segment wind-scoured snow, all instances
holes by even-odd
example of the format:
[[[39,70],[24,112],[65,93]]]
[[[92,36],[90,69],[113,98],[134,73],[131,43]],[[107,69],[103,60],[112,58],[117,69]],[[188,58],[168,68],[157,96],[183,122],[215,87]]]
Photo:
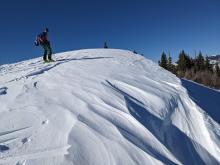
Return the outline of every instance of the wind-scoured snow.
[[[207,113],[218,123],[220,123],[220,90],[211,89],[211,88],[205,86],[189,80],[181,79],[183,85],[187,90],[189,94],[189,95],[195,103],[201,107]]]
[[[21,165],[131,165],[171,164],[200,165],[204,164],[215,165],[220,164],[220,126],[190,98],[186,90],[176,76],[161,68],[155,63],[129,51],[108,49],[90,49],[61,53],[54,56],[56,61],[45,65],[40,58],[13,64],[0,66],[0,164]]]

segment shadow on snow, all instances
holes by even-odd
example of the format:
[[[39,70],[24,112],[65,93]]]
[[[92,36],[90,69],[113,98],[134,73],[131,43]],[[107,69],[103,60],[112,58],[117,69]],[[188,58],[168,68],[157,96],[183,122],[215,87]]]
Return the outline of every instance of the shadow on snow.
[[[217,160],[212,156],[208,153],[206,149],[196,142],[191,139],[187,136],[178,128],[171,123],[164,125],[164,121],[150,113],[143,104],[138,100],[132,96],[123,91],[111,83],[112,82],[107,81],[108,85],[114,90],[118,92],[123,95],[128,109],[131,115],[140,123],[147,129],[167,148],[178,160],[184,164],[206,165],[206,163],[215,165],[219,164]],[[146,142],[140,139],[134,135],[127,131],[122,128],[118,128],[122,135],[128,140],[132,143],[140,148],[147,153],[153,156],[161,161],[166,164],[176,164],[156,151],[150,146]],[[205,158],[206,162],[203,161]],[[198,151],[200,154],[199,156]]]
[[[182,84],[187,90],[190,96],[194,101],[198,105],[207,113],[217,122],[220,124],[220,92],[216,91],[198,84],[182,79],[181,78]]]
[[[57,66],[62,64],[65,63],[72,61],[81,60],[94,60],[99,59],[110,58],[114,58],[112,57],[90,57],[92,58],[88,57],[84,57],[79,59],[72,58],[74,59],[60,59],[55,61],[55,62],[57,61],[57,63],[53,65],[48,67],[48,66],[42,69],[41,69],[38,71],[33,72],[25,76],[27,78],[38,75],[43,74],[43,73],[52,69],[55,67],[57,67]]]

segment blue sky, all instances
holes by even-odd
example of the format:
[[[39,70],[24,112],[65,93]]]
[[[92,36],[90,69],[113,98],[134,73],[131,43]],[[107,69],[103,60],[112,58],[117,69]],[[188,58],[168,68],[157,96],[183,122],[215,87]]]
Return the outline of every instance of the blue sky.
[[[1,39],[0,50],[0,64],[10,63],[42,56],[42,49],[39,47],[35,47],[33,43],[36,36],[39,33],[47,26],[50,29],[49,36],[54,53],[59,52],[85,48],[98,48],[103,47],[104,40],[108,42],[109,47],[116,48],[135,50],[139,53],[143,53],[146,57],[157,62],[163,50],[170,53],[174,60],[177,59],[178,54],[182,49],[194,56],[195,52],[200,50],[206,54],[220,54],[220,0],[61,0],[2,0],[0,7],[0,35]]]

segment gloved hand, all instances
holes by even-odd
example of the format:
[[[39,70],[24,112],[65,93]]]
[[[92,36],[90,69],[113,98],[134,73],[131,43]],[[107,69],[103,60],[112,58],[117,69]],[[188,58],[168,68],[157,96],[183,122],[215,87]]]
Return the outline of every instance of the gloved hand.
[[[39,44],[37,40],[34,42],[35,46],[39,46]]]

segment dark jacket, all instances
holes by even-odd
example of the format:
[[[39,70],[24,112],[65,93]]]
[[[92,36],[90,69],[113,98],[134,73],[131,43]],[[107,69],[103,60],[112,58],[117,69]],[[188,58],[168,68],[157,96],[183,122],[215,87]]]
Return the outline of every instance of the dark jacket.
[[[43,45],[49,44],[48,37],[48,32],[43,32],[37,36],[35,41],[35,45],[37,46],[40,45],[44,46]]]

